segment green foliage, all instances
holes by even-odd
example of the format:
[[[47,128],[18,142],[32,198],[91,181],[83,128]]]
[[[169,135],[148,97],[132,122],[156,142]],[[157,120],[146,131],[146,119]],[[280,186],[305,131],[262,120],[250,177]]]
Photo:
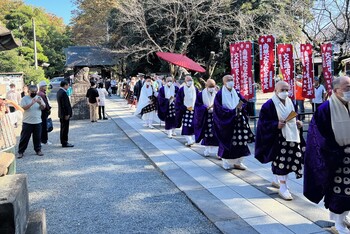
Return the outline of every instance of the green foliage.
[[[0,18],[7,28],[11,30],[15,38],[21,39],[22,47],[14,50],[17,54],[11,52],[13,57],[18,57],[10,70],[15,71],[23,71],[28,72],[27,77],[34,80],[42,79],[44,77],[52,77],[63,74],[65,57],[63,49],[72,44],[70,37],[70,28],[65,26],[62,19],[48,13],[43,9],[30,6],[24,4],[23,1],[13,0],[0,0],[0,9],[2,14]],[[34,19],[36,27],[36,35],[37,41],[36,45],[37,49],[37,57],[39,66],[44,63],[49,63],[51,67],[34,71],[34,56],[33,23],[32,19]],[[10,68],[0,66],[0,73]],[[0,64],[6,64],[10,66],[6,61],[0,61]],[[23,60],[27,62],[27,64],[23,65]],[[17,64],[15,63],[21,61],[22,63]]]
[[[36,84],[42,80],[45,80],[45,76],[44,71],[43,69],[39,67],[37,71],[33,66],[32,67],[30,61],[26,60],[24,56],[18,56],[18,52],[19,48],[14,50],[0,52],[0,64],[1,72],[24,72],[25,74],[25,78],[24,80],[26,84],[29,84],[31,81]]]

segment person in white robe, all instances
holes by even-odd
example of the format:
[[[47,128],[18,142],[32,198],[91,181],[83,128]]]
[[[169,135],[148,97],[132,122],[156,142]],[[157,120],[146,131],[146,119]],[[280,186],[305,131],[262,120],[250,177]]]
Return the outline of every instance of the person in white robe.
[[[153,122],[157,117],[157,112],[156,114],[157,106],[157,101],[152,83],[151,77],[147,77],[144,84],[141,89],[139,100],[136,110],[134,114],[135,115],[141,114],[144,121],[144,126],[148,126],[149,128],[153,129]]]

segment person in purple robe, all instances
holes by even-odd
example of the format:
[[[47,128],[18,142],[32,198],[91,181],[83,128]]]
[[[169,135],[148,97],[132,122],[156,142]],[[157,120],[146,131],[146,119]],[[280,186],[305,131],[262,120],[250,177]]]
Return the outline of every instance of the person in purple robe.
[[[194,87],[193,80],[191,76],[187,75],[185,78],[185,85],[179,89],[177,95],[175,104],[176,116],[176,127],[179,128],[182,126],[182,130],[181,135],[184,135],[186,137],[186,141],[185,145],[189,147],[195,143],[194,130],[194,121],[193,123],[194,115],[194,109],[196,98],[198,92],[196,88]]]
[[[166,80],[166,84],[160,88],[158,96],[158,115],[159,119],[165,122],[165,130],[167,131],[168,137],[169,138],[171,138],[176,135],[175,131],[176,125],[175,105],[175,101],[176,95],[179,89],[179,88],[174,85],[172,77],[167,77]]]
[[[245,113],[246,101],[240,93],[233,88],[234,84],[233,78],[230,74],[223,77],[223,82],[224,86],[222,88],[216,95],[214,102],[213,120],[214,124],[214,133],[219,142],[219,149],[218,156],[222,158],[223,164],[223,168],[227,170],[232,168],[242,170],[246,170],[247,168],[243,163],[243,157],[248,156],[251,154],[247,144],[254,141],[254,136],[249,126],[247,117]]]
[[[204,156],[210,156],[210,152],[211,154],[219,144],[217,139],[215,135],[214,136],[213,117],[214,100],[217,92],[215,89],[216,84],[213,79],[208,79],[206,82],[206,87],[203,91],[198,93],[196,100],[194,116],[194,123],[195,137],[196,143],[201,142],[201,145],[205,145]],[[217,155],[217,152],[214,154]]]
[[[330,218],[335,221],[335,226],[331,229],[336,229],[333,233],[344,233],[349,234],[350,220],[348,216],[350,209],[350,111],[350,77],[340,77],[333,80],[333,93],[328,101],[324,102],[316,111],[309,126],[305,156],[304,175],[304,196],[314,203],[319,203],[323,198],[325,207],[330,210]]]
[[[290,98],[288,97],[290,88],[289,84],[283,81],[279,81],[276,85],[273,97],[263,104],[260,112],[256,135],[255,152],[255,158],[259,160],[262,163],[267,163],[272,162],[272,171],[275,176],[272,185],[275,187],[279,188],[279,195],[286,200],[292,200],[293,198],[287,185],[288,174],[294,172],[297,178],[301,178],[303,173],[302,167],[303,163],[303,153],[305,149],[305,143],[300,130],[302,126],[302,122],[296,119],[296,110]]]

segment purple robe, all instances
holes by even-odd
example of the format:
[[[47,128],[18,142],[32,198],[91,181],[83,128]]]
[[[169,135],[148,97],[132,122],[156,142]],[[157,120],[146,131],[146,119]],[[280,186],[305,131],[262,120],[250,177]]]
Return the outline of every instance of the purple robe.
[[[279,121],[276,109],[272,99],[271,99],[264,103],[260,111],[256,134],[255,149],[255,158],[262,163],[268,163],[274,161],[279,152],[281,147],[278,141],[279,136],[283,133],[279,128],[278,130],[278,125]],[[301,146],[305,146],[305,142],[302,136],[302,131],[300,131]]]
[[[176,117],[176,127],[179,128],[183,125],[182,124],[183,118],[187,110],[187,108],[184,104],[184,95],[185,97],[184,91],[184,87],[182,87],[178,90],[175,103]],[[193,123],[191,127],[183,126],[181,135],[193,135],[194,133]],[[198,93],[198,91],[196,87],[196,96]]]
[[[214,126],[214,132],[219,142],[219,149],[218,156],[219,156],[225,159],[234,159],[250,155],[250,151],[247,145],[239,146],[232,146],[232,140],[233,136],[235,127],[237,122],[237,112],[236,108],[232,110],[226,108],[222,106],[222,89],[216,95],[214,102],[214,110],[213,114]],[[244,114],[246,107],[246,101],[241,94],[237,91],[238,96],[244,103],[242,107],[242,111]]]
[[[159,119],[165,122],[165,129],[167,130],[171,129],[176,128],[176,119],[175,115],[173,116],[169,116],[169,99],[165,98],[165,95],[164,86],[160,88],[158,96],[158,115]],[[179,88],[175,86],[175,98],[179,89]]]
[[[207,106],[203,103],[202,92],[199,92],[196,99],[195,110],[194,118],[194,122],[195,138],[197,144],[201,141],[202,141],[201,145],[212,146],[218,146],[219,144],[217,139],[214,133],[213,118],[211,113],[208,113]],[[210,130],[210,134],[209,133],[209,128]],[[212,138],[210,135],[211,134],[212,134]]]
[[[350,210],[350,194],[346,195],[337,194],[333,191],[333,187],[337,168],[342,165],[345,158],[349,158],[349,154],[345,154],[344,147],[339,146],[335,139],[335,136],[331,124],[331,118],[329,101],[325,101],[316,111],[309,126],[306,151],[304,159],[304,190],[303,192],[306,198],[315,203],[319,203],[324,196],[325,207],[330,209],[333,212],[339,214]],[[349,179],[349,173],[345,176]],[[349,184],[346,186],[349,192]],[[350,167],[348,163],[346,167]]]

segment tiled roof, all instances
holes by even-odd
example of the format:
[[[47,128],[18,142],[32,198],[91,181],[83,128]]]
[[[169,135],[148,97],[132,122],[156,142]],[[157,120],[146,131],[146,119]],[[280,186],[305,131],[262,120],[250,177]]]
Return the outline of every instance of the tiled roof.
[[[82,46],[71,46],[65,49],[66,58],[66,62],[65,67],[85,66],[89,67],[98,66],[112,66],[116,65],[117,61],[121,56],[120,54],[114,53],[110,50],[105,48],[100,47]]]

